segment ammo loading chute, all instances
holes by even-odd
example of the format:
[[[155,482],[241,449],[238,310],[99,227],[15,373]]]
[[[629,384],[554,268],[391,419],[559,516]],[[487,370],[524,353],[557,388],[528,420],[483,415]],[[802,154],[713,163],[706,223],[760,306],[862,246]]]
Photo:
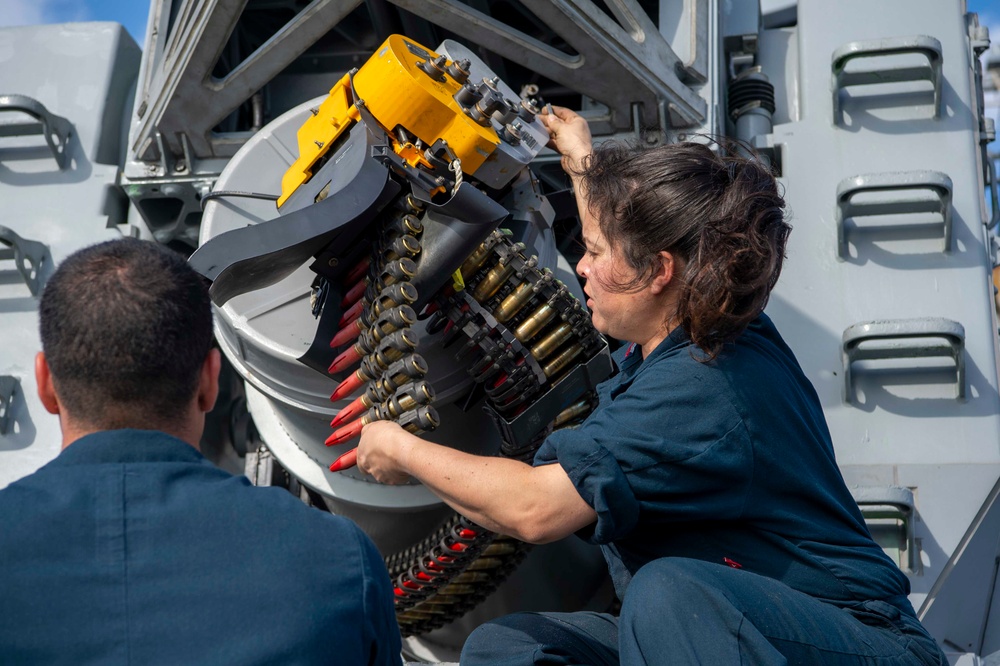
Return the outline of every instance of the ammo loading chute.
[[[228,199],[207,209],[200,247],[191,263],[213,281],[220,344],[247,383],[254,419],[273,414],[275,423],[257,423],[270,450],[291,475],[320,496],[328,509],[356,518],[382,548],[395,583],[398,620],[404,635],[419,635],[458,618],[492,592],[525,556],[527,545],[482,529],[454,513],[429,510],[437,502],[423,489],[381,487],[354,470],[333,475],[325,468],[355,444],[360,423],[390,417],[418,432],[443,427],[432,436],[449,445],[486,436],[494,423],[498,454],[527,460],[551,429],[575,424],[593,409],[592,388],[612,370],[606,343],[592,327],[565,265],[558,269],[554,245],[544,252],[552,211],[527,166],[548,139],[531,100],[521,101],[468,50],[448,41],[437,54],[401,36],[391,36],[364,66],[340,80],[322,104],[311,106],[296,135],[297,157],[284,173],[277,219]],[[287,155],[289,124],[305,115],[300,108],[278,119],[242,150],[216,186],[221,189],[267,189],[260,167],[266,147]],[[406,538],[387,536],[364,505],[374,503],[376,511],[408,509],[408,501],[422,512]],[[288,367],[291,360],[321,373],[323,384]],[[338,429],[319,436],[317,424],[333,414]],[[307,299],[301,266],[312,258]],[[304,308],[316,317],[308,334],[301,316]],[[317,392],[331,393],[335,408],[320,404]],[[372,493],[398,493],[403,499],[385,499]],[[298,344],[276,340],[277,335],[294,336]],[[295,312],[295,327],[279,311]]]

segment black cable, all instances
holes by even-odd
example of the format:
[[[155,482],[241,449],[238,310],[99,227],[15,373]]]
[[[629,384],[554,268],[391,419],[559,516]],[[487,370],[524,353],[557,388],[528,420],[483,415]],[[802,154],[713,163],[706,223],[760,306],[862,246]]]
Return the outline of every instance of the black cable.
[[[239,197],[260,199],[274,201],[278,201],[279,195],[243,191],[221,190],[216,190],[208,193],[201,198],[201,206],[203,211],[206,202],[216,198],[229,197]]]

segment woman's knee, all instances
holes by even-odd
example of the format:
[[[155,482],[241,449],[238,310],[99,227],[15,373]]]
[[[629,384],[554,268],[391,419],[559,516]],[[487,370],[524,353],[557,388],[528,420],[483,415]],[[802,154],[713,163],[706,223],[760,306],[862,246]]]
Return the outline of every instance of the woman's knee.
[[[626,592],[621,611],[622,622],[634,625],[654,624],[659,625],[666,621],[674,624],[687,618],[693,621],[698,621],[696,609],[703,609],[707,606],[717,606],[719,602],[727,603],[712,574],[715,565],[697,560],[681,558],[663,558],[653,561],[640,568],[633,577]]]
[[[537,645],[537,640],[532,634],[532,629],[537,626],[537,619],[534,613],[517,613],[498,618],[480,625],[467,638],[461,653],[461,661],[462,665],[493,664],[500,663],[502,656],[505,663],[518,663],[515,656],[520,652],[533,653]],[[532,663],[528,660],[522,663]]]

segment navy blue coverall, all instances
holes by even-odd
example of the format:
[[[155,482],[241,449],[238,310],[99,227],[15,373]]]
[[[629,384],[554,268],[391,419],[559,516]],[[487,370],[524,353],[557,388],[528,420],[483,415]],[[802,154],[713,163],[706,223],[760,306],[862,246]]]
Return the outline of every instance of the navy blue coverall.
[[[0,491],[0,664],[400,664],[401,641],[395,619],[390,581],[382,559],[368,537],[351,521],[307,507],[282,488],[255,488],[245,479],[220,470],[188,444],[158,431],[120,430],[91,434],[74,442],[40,470]]]
[[[535,465],[560,463],[585,501],[597,512],[597,521],[578,534],[602,547],[622,606],[620,617],[594,613],[510,615],[482,626],[469,637],[462,654],[462,665],[581,664],[805,664],[832,663],[940,664],[944,656],[916,619],[908,599],[909,581],[873,540],[836,464],[832,443],[818,397],[771,321],[762,314],[735,343],[727,345],[718,359],[704,364],[683,329],[676,329],[645,358],[633,345],[615,353],[620,372],[598,388],[600,405],[580,428],[552,433],[535,456]]]

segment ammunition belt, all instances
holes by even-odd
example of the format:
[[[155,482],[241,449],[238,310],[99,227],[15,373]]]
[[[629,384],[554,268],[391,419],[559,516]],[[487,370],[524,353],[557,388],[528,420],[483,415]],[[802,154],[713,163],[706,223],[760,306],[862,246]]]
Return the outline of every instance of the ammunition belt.
[[[571,396],[574,401],[568,408],[561,402],[539,400],[580,364],[607,347],[593,327],[587,310],[549,270],[537,267],[537,258],[525,256],[524,245],[511,240],[508,232],[494,230],[467,259],[455,276],[455,285],[442,289],[431,303],[427,333],[444,332],[444,346],[456,346],[455,359],[483,389],[489,410],[502,435],[500,455],[530,462],[539,445],[552,430],[583,420],[597,401],[592,392]],[[331,346],[357,340],[330,365],[331,373],[359,363],[359,367],[334,391],[334,399],[364,388],[364,393],[340,413],[332,425],[342,424],[326,443],[339,443],[357,435],[364,423],[388,418],[417,433],[432,429],[439,423],[432,387],[423,380],[428,366],[415,350],[415,339],[409,331],[415,318],[409,306],[419,298],[408,280],[419,270],[421,222],[413,202],[397,201],[397,208],[370,241],[370,252],[347,276],[341,327]],[[393,581],[397,618],[403,636],[418,635],[442,626],[466,613],[493,592],[524,558],[531,546],[510,537],[490,532],[456,513],[424,540],[385,559]]]

